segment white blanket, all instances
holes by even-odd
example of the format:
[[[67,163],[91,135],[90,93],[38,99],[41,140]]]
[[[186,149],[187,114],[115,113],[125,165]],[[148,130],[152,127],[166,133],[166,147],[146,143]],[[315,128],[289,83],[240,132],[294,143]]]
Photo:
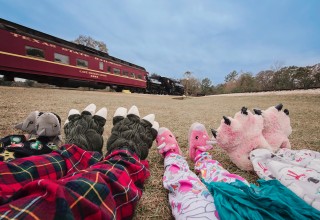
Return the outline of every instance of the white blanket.
[[[287,187],[295,193],[301,198],[316,209],[320,210],[320,153],[309,150],[293,150],[285,148],[281,148],[276,154],[266,149],[256,149],[250,153],[250,160],[252,161],[255,171],[259,177],[266,180],[275,179],[279,180],[283,185]]]

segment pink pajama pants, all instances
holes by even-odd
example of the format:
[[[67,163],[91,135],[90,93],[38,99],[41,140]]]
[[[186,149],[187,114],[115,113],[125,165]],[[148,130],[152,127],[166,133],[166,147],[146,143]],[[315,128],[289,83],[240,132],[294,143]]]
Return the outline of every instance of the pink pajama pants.
[[[201,178],[206,182],[221,182],[221,181],[229,183],[234,182],[236,179],[244,182],[248,184],[246,180],[235,174],[231,174],[221,166],[219,162],[212,159],[208,152],[203,152],[196,157],[195,164],[195,171],[199,173],[199,177],[189,169],[187,162],[183,156],[173,153],[166,156],[164,160],[164,164],[165,170],[163,180],[164,187],[169,190],[169,202],[171,206],[173,216],[177,219],[220,219],[214,203],[214,199],[200,179]]]

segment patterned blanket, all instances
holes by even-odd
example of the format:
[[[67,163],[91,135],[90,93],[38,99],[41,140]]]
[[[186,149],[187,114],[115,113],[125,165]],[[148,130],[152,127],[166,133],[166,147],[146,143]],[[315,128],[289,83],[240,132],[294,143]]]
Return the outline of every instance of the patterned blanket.
[[[142,194],[142,188],[145,181],[149,175],[148,162],[145,160],[140,161],[134,153],[127,149],[116,150],[104,158],[99,153],[86,151],[74,145],[64,145],[60,150],[47,154],[16,159],[9,162],[0,162],[0,217],[7,219],[13,219],[17,218],[22,219],[131,219],[133,215],[135,207]]]

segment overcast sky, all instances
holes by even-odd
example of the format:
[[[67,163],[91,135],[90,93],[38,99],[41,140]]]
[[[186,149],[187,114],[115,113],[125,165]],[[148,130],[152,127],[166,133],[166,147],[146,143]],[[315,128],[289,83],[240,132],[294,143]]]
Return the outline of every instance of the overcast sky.
[[[313,65],[320,62],[320,1],[316,0],[205,0],[61,0],[0,0],[0,17],[66,40],[74,40],[80,35],[88,35],[97,40],[105,42],[111,55],[145,67],[149,73],[156,73],[164,76],[176,78],[183,78],[186,71],[192,72],[193,76],[199,79],[209,78],[214,85],[224,82],[225,76],[233,70],[250,72],[256,75],[259,71],[268,69],[276,63],[286,66],[292,65],[301,66]]]

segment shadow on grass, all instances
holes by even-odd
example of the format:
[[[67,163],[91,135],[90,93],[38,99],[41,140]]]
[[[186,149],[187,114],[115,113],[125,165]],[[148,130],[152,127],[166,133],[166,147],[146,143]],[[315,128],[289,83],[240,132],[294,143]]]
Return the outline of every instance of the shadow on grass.
[[[191,99],[191,97],[183,95],[184,96],[174,97],[171,99],[180,100]]]

